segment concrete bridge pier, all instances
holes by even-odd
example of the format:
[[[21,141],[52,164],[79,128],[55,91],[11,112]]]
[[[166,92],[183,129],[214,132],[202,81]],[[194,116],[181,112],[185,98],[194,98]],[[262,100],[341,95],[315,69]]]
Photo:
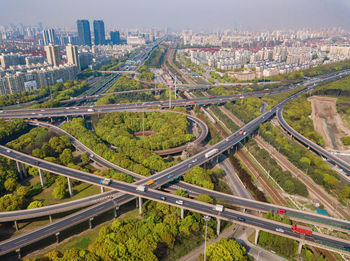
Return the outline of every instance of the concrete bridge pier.
[[[184,208],[180,208],[181,210],[181,219],[184,219]]]
[[[220,233],[221,223],[221,219],[217,218],[217,235],[221,234]]]
[[[17,251],[16,252],[19,260],[23,259],[21,257],[21,249],[19,248],[15,250]]]
[[[45,182],[44,175],[43,174],[43,170],[42,169],[38,169],[39,171],[39,175],[42,188],[43,186],[44,188]]]
[[[92,229],[93,227],[92,221],[95,219],[92,217],[90,218],[89,219],[89,228]]]
[[[257,229],[255,235],[255,239],[254,242],[256,246],[258,244],[259,232],[261,230]]]
[[[16,162],[17,170],[19,175],[19,179],[22,180],[24,178],[23,175],[23,171],[21,165],[21,163],[17,161]]]
[[[55,234],[56,238],[56,242],[59,243],[59,238],[60,232],[58,232]]]
[[[304,244],[303,241],[300,241],[299,243],[298,250],[298,254],[301,254],[302,248]]]
[[[27,177],[28,176],[27,169],[26,170],[25,165],[26,164],[20,163],[22,169],[23,177]]]
[[[70,197],[73,197],[74,193],[73,192],[72,182],[70,178],[68,176],[67,178],[68,186]]]
[[[113,210],[114,214],[114,218],[117,218],[118,216],[118,214],[119,206],[116,206]]]
[[[142,213],[142,197],[139,197],[138,200],[139,214],[140,216]]]
[[[17,232],[19,230],[18,223],[16,219],[14,222],[14,224]]]
[[[105,191],[105,189],[102,185],[101,187],[101,193],[104,193]]]
[[[51,225],[52,222],[52,215],[49,215],[49,221]]]

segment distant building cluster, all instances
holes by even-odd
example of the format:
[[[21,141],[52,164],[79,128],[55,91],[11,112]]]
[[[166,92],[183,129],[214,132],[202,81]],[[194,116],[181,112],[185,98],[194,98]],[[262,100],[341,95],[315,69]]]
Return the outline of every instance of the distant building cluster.
[[[23,68],[20,72],[19,70],[11,74],[7,73],[0,77],[0,95],[12,94],[24,91],[28,91],[35,90],[42,87],[56,84],[58,82],[64,82],[68,80],[75,80],[78,72],[78,67],[75,65],[67,65],[51,66],[43,67],[39,69],[27,69]]]
[[[313,44],[301,44],[298,40],[292,43],[288,40],[288,44],[282,44],[271,47],[251,48],[247,47],[233,48],[190,48],[179,51],[181,57],[184,53],[190,58],[192,62],[198,65],[203,64],[213,67],[219,70],[228,71],[234,71],[227,74],[240,80],[248,80],[288,73],[295,71],[308,69],[318,65],[350,59],[350,44],[339,46],[325,44],[321,43]],[[251,40],[245,39],[249,42]]]

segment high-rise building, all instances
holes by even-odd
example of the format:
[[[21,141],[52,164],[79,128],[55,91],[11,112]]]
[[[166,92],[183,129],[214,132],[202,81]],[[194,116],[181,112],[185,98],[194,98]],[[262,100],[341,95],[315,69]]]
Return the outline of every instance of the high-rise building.
[[[91,46],[91,38],[90,25],[88,20],[77,20],[77,24],[78,34],[80,45],[87,45]]]
[[[43,33],[43,42],[45,46],[49,45],[51,43],[55,44],[56,42],[55,32],[54,29],[47,29],[49,30],[44,30]]]
[[[113,45],[117,45],[121,44],[120,38],[120,34],[119,31],[113,31],[115,32],[110,32],[111,41]]]
[[[14,54],[4,54],[0,56],[0,62],[1,66],[5,68],[11,66],[20,65],[24,65],[25,63],[25,57],[24,55]]]
[[[95,45],[101,45],[105,44],[105,33],[104,22],[101,20],[96,20],[93,22],[94,30],[94,41]]]
[[[77,65],[77,66],[80,71],[80,63],[79,59],[78,50],[77,46],[75,46],[69,43],[66,47],[66,54],[69,66],[70,65]]]
[[[49,45],[44,48],[45,50],[48,62],[50,64],[54,66],[59,66],[61,62],[61,57],[59,47],[54,45],[51,42]]]

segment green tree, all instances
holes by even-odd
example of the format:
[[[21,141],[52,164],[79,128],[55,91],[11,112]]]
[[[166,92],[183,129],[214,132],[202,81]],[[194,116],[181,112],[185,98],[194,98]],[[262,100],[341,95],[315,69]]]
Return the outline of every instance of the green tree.
[[[67,164],[72,163],[74,158],[72,153],[71,149],[66,148],[66,149],[63,150],[63,151],[59,157],[61,161],[64,165],[69,165]]]
[[[214,200],[207,194],[200,194],[197,198],[197,200],[207,203],[213,204],[214,202]]]
[[[89,159],[90,160],[88,155],[86,154],[88,153],[84,153],[82,154],[81,155],[81,160],[83,165],[85,165],[89,163]]]
[[[59,185],[55,187],[52,193],[53,196],[57,199],[62,199],[66,197],[67,195],[66,189],[65,186],[61,185]]]
[[[32,202],[28,205],[27,209],[32,209],[36,208],[43,207],[43,203],[40,201],[36,200]]]
[[[4,187],[7,191],[12,192],[15,190],[18,184],[17,180],[13,178],[8,178],[4,183]]]

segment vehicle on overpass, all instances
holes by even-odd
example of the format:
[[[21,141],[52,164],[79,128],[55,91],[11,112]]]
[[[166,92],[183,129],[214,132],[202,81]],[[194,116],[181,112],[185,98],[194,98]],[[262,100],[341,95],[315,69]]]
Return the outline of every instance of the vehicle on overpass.
[[[208,158],[218,153],[220,151],[218,149],[214,149],[210,151],[205,154],[205,158]]]
[[[239,134],[242,135],[246,135],[246,131],[243,129],[241,130],[240,130]]]
[[[277,212],[279,214],[285,214],[286,212],[286,210],[284,209],[278,209]]]
[[[150,185],[154,183],[156,181],[152,180],[150,180],[145,183],[148,185]]]
[[[111,184],[111,180],[107,178],[103,178],[105,179],[102,179],[98,182],[101,184],[106,185],[110,185]]]
[[[301,234],[310,235],[310,236],[312,235],[312,231],[308,229],[300,227],[298,227],[295,225],[294,225],[291,227],[291,231],[296,232]]]

